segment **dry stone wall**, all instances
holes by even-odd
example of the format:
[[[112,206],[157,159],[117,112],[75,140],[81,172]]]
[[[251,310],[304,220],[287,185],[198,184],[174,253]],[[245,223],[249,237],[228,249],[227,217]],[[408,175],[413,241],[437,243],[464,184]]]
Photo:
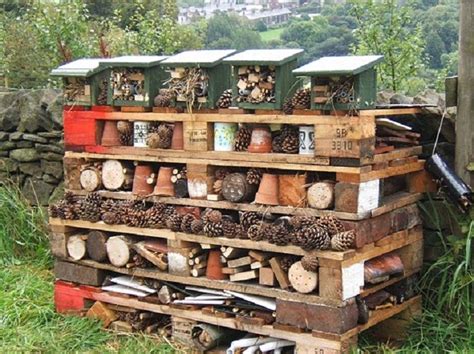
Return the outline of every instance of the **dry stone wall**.
[[[62,117],[62,98],[61,91],[50,89],[42,89],[40,90],[21,90],[0,92],[0,181],[12,180],[17,184],[27,199],[34,205],[47,205],[50,200],[58,197],[62,192],[63,167],[62,162],[64,153]]]

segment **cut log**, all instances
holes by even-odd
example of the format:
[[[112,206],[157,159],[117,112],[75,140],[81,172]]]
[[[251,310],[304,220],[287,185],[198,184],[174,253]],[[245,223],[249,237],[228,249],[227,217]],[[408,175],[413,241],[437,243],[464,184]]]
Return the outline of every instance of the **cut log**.
[[[87,310],[86,317],[95,319],[99,319],[103,324],[104,328],[108,328],[110,324],[118,318],[118,316],[115,311],[111,310],[107,305],[99,301],[98,301],[94,303],[94,304],[88,311]]]
[[[107,259],[107,255],[106,244],[108,237],[104,232],[100,231],[91,231],[88,235],[86,245],[87,249],[87,253],[90,258],[98,262],[102,262]]]
[[[163,286],[162,286],[158,293],[158,297],[161,303],[165,304],[169,304],[171,302],[172,298],[172,293],[169,287],[165,285]]]
[[[130,249],[132,244],[132,240],[128,237],[123,235],[115,236],[109,238],[106,244],[106,248],[108,257],[111,264],[118,267],[122,267],[131,261],[131,253]]]
[[[109,190],[117,190],[122,189],[127,190],[131,188],[133,184],[133,170],[126,166],[121,162],[117,160],[108,160],[104,162],[102,169],[102,182],[105,188]]]
[[[93,166],[89,166],[85,168],[85,169],[81,171],[80,178],[80,183],[82,188],[87,191],[90,192],[100,189],[102,185],[102,179],[101,172],[98,167]]]
[[[313,272],[306,271],[303,267],[300,260],[291,266],[289,270],[289,280],[293,288],[300,293],[310,293],[316,289],[318,282],[318,277],[317,273]]]
[[[87,235],[74,235],[69,238],[67,244],[67,248],[69,257],[75,261],[80,260],[86,255],[86,245]]]
[[[316,209],[327,209],[332,207],[334,203],[334,182],[328,181],[321,181],[323,182],[318,182],[314,184],[308,189],[307,194],[307,198],[309,206]]]
[[[54,269],[54,274],[56,278],[71,282],[87,285],[96,286],[100,286],[103,282],[106,276],[106,272],[102,270],[67,262],[56,261]]]
[[[270,265],[281,288],[284,289],[288,289],[290,286],[287,273],[282,269],[280,261],[281,260],[277,257],[273,257],[275,258],[270,259]]]
[[[233,173],[226,176],[223,181],[222,186],[222,194],[225,199],[232,202],[240,202],[249,201],[253,199],[255,195],[256,189],[256,185],[249,184],[246,179],[246,175],[242,173]]]

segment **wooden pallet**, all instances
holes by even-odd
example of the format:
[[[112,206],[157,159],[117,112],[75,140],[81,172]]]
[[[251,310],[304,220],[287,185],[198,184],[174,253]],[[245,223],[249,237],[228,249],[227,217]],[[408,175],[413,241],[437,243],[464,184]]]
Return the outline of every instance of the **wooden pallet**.
[[[65,130],[65,144],[67,148],[77,151],[78,147],[92,147],[99,142],[104,119],[105,120],[156,121],[169,122],[183,122],[184,132],[184,151],[190,151],[213,152],[213,122],[232,122],[237,123],[315,125],[315,157],[302,159],[308,164],[331,165],[331,158],[353,159],[346,162],[352,165],[369,165],[374,163],[375,145],[375,116],[397,114],[412,114],[420,110],[412,109],[385,110],[375,110],[360,112],[358,116],[304,115],[256,114],[161,113],[129,112],[112,113],[108,112],[64,112]],[[253,154],[224,153],[216,155],[237,161],[246,161]],[[273,154],[265,154],[264,159],[277,163],[283,156],[270,156]],[[345,164],[340,159],[337,164]],[[288,157],[296,160],[298,157]],[[211,153],[208,158],[213,158]],[[83,127],[82,131],[78,128]]]
[[[301,301],[305,303],[326,304],[336,306],[344,305],[348,300],[364,291],[363,266],[365,261],[390,252],[396,253],[400,256],[405,267],[406,275],[418,272],[421,267],[421,257],[414,257],[422,248],[422,230],[418,227],[397,232],[365,246],[361,249],[342,252],[328,251],[315,251],[307,252],[296,246],[278,246],[262,241],[219,238],[212,238],[204,236],[173,232],[165,229],[145,229],[130,227],[123,225],[107,225],[103,223],[93,223],[82,221],[62,221],[55,219],[50,219],[51,231],[54,236],[51,240],[51,247],[56,257],[67,259],[66,243],[68,238],[74,231],[79,232],[94,230],[140,236],[163,238],[168,239],[169,253],[177,252],[183,256],[187,265],[189,259],[187,253],[182,251],[200,244],[207,244],[232,247],[238,249],[255,250],[280,254],[304,255],[311,254],[318,257],[320,266],[318,271],[319,283],[318,291],[310,295],[300,294],[249,283],[235,283],[227,280],[219,281],[214,281],[203,278],[164,273],[156,270],[116,268],[110,265],[85,260],[80,263],[102,269],[109,270],[121,273],[172,281],[184,284],[204,285],[212,288],[225,289],[284,299],[290,301]]]
[[[349,352],[351,347],[357,345],[357,337],[359,333],[397,315],[410,318],[419,313],[421,304],[421,296],[417,296],[403,303],[390,308],[372,311],[368,322],[363,325],[357,325],[344,333],[336,334],[318,331],[306,332],[290,326],[281,326],[277,324],[269,325],[259,325],[245,322],[233,317],[223,318],[204,312],[199,309],[194,310],[177,308],[171,306],[146,302],[133,297],[119,296],[109,292],[102,291],[98,288],[77,286],[73,284],[57,281],[55,288],[55,297],[58,298],[64,292],[68,293],[61,298],[67,297],[74,299],[75,311],[82,304],[85,309],[87,300],[99,301],[106,304],[111,304],[146,311],[167,315],[190,321],[202,322],[218,326],[256,334],[294,341],[296,345],[295,353],[313,353],[317,352],[334,354]]]

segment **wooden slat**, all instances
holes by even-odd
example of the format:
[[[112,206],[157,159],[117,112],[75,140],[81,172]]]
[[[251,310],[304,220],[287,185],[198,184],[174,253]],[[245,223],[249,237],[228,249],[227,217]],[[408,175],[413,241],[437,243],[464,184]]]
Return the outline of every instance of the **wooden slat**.
[[[336,173],[336,180],[343,182],[357,183],[366,182],[371,180],[388,178],[389,177],[407,174],[413,172],[419,171],[424,169],[425,160],[421,160],[416,162],[407,164],[400,166],[388,167],[384,169],[372,171],[366,173],[360,174],[354,174]]]
[[[422,153],[422,147],[420,146],[414,146],[416,147],[400,148],[386,153],[378,154],[374,155],[373,160],[372,158],[372,163],[379,163],[389,161],[395,159],[419,155]]]
[[[393,210],[415,203],[423,197],[423,193],[416,193],[400,192],[393,195],[384,198],[383,205],[375,209],[371,210],[371,216],[374,217],[381,215]]]
[[[359,113],[361,117],[368,116],[383,116],[406,115],[411,115],[418,114],[422,113],[422,108],[418,107],[410,107],[408,108],[397,108],[385,109],[365,110],[361,110]]]
[[[388,281],[377,284],[369,287],[365,287],[360,293],[361,297],[365,297],[369,295],[377,292],[380,290],[384,289],[389,286],[409,277],[421,271],[421,269],[416,269],[409,272],[406,272],[402,275],[393,277],[388,280]]]

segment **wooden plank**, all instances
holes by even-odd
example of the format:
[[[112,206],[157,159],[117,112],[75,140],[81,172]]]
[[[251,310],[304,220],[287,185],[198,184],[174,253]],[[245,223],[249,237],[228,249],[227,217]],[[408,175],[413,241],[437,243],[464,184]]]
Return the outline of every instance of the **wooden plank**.
[[[103,270],[79,264],[62,261],[56,261],[54,268],[54,274],[56,278],[76,283],[95,286],[101,286],[104,280],[105,280],[106,272]]]
[[[272,269],[269,267],[264,267],[259,269],[259,284],[261,285],[273,287],[276,285],[276,281],[275,276]]]
[[[289,289],[291,285],[288,278],[288,274],[282,269],[280,262],[280,258],[279,257],[275,257],[269,260],[269,262],[272,270],[279,284],[282,289]]]
[[[230,281],[242,281],[254,279],[258,278],[258,270],[251,270],[249,271],[243,272],[235,274],[229,275]]]
[[[374,154],[375,138],[355,139],[344,139],[342,138],[326,139],[321,138],[315,141],[315,154],[319,156],[349,158],[357,158],[370,157]]]
[[[414,115],[422,113],[422,109],[419,107],[411,107],[407,108],[398,108],[382,109],[366,110],[362,110],[358,113],[361,117],[368,116],[383,116],[406,115]]]
[[[367,286],[362,289],[360,293],[361,297],[365,297],[369,295],[377,292],[389,286],[409,277],[419,272],[422,269],[412,269],[414,270],[407,272],[406,270],[403,275],[399,276],[391,277],[388,281],[378,284],[370,286]]]
[[[230,260],[227,261],[227,266],[230,268],[235,268],[243,266],[250,265],[252,262],[252,258],[248,256],[247,256],[236,259]]]
[[[316,124],[314,134],[315,132],[315,139],[342,139],[357,140],[374,137],[375,135],[375,124],[371,118],[368,122],[366,118],[360,120],[359,125],[352,122],[342,122],[327,124]]]
[[[420,193],[411,193],[401,192],[384,198],[383,205],[378,208],[372,210],[371,213],[372,217],[378,216],[399,208],[415,203],[420,200],[424,196]]]
[[[329,162],[328,158],[312,157],[301,157],[297,155],[287,154],[254,154],[242,152],[228,153],[202,150],[198,152],[164,149],[156,149],[125,147],[85,146],[86,153],[67,151],[65,156],[69,157],[93,159],[111,159],[137,161],[171,163],[189,163],[205,165],[222,166],[228,167],[231,162],[239,161],[243,167],[272,168],[288,170],[301,170],[325,172],[338,172],[352,174],[357,174],[364,170],[359,167],[328,166]],[[292,160],[296,160],[293,164]],[[305,161],[301,163],[297,161]]]
[[[336,173],[336,180],[342,182],[359,183],[377,179],[381,179],[410,173],[423,170],[425,161],[421,160],[416,162],[400,166],[390,167],[386,169],[373,171],[361,174],[356,174]]]
[[[416,147],[401,148],[385,153],[379,154],[375,154],[372,160],[373,163],[380,163],[389,161],[394,159],[407,157],[410,156],[420,155],[422,152],[422,147],[420,146],[414,146]]]

